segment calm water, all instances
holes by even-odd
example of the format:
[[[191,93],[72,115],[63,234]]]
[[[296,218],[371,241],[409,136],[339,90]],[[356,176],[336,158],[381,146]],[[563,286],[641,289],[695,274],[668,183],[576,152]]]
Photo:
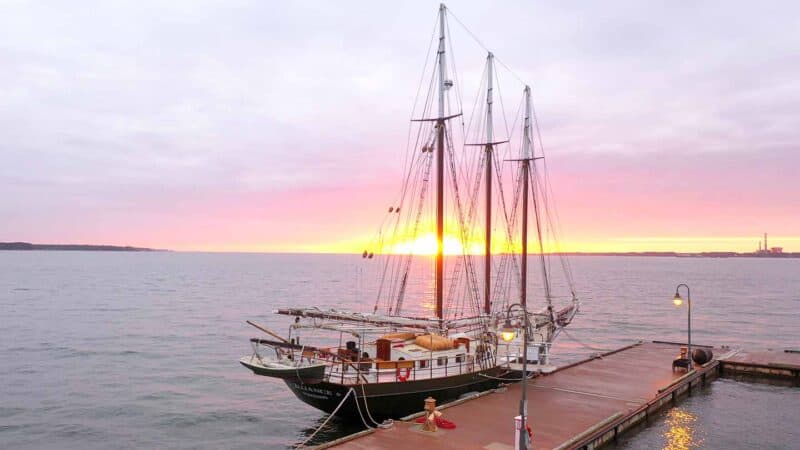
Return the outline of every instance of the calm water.
[[[0,252],[0,448],[283,448],[304,439],[324,418],[324,414],[297,401],[282,383],[251,375],[236,360],[250,351],[247,339],[258,334],[243,322],[251,318],[284,333],[287,324],[271,310],[290,305],[346,306],[371,310],[374,267],[357,256],[164,253]],[[584,299],[582,313],[553,350],[556,363],[574,361],[599,349],[610,349],[641,339],[682,340],[685,334],[685,310],[675,310],[670,299],[678,282],[692,285],[694,340],[699,343],[741,345],[750,348],[800,348],[800,260],[603,257],[578,257],[571,259],[579,292]],[[797,448],[797,435],[790,436],[800,404],[798,390],[722,381],[630,439],[622,448],[666,447],[674,423],[687,420],[694,434],[689,448],[749,448],[767,438],[773,448]],[[322,438],[340,435],[351,427],[335,423]],[[408,311],[420,312],[431,305],[408,305]],[[747,421],[757,411],[758,421]]]
[[[719,449],[800,449],[800,430],[797,426],[796,412],[800,403],[800,388],[788,388],[759,384],[743,383],[726,379],[720,379],[668,411],[658,420],[654,421],[641,431],[624,437],[616,449],[645,450],[661,448],[672,450],[696,448]]]

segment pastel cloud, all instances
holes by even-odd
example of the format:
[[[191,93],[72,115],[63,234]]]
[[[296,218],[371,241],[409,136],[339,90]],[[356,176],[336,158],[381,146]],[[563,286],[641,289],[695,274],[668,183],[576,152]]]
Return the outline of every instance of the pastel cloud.
[[[259,2],[86,2],[79,4],[4,2],[0,7],[0,193],[0,239],[51,242],[97,242],[211,250],[360,250],[398,190],[407,122],[435,13],[435,5],[415,1],[398,10],[369,3],[313,2],[270,4]],[[755,243],[744,238],[765,231],[786,238],[785,248],[800,250],[795,236],[800,228],[798,205],[797,106],[800,102],[799,13],[796,3],[752,4],[644,4],[637,2],[552,6],[519,1],[496,7],[455,3],[449,6],[502,60],[532,84],[567,245],[580,249],[647,248],[657,244],[685,249],[751,249]],[[485,54],[453,25],[458,67],[464,68],[465,94],[476,81]],[[516,105],[520,85],[506,72],[505,106]]]

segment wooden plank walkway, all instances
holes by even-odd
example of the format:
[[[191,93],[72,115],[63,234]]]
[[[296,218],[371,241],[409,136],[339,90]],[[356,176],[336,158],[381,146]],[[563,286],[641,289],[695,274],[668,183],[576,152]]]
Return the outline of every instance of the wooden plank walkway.
[[[529,381],[528,397],[529,421],[534,433],[533,448],[540,449],[563,448],[594,448],[639,422],[699,384],[704,384],[716,377],[717,361],[713,362],[689,374],[672,371],[671,363],[680,349],[677,345],[658,343],[640,343],[595,358],[561,368],[552,373]],[[441,409],[443,417],[457,424],[457,429],[428,433],[419,431],[419,425],[413,422],[396,422],[392,428],[363,433],[350,440],[341,440],[335,443],[337,449],[407,449],[446,448],[500,450],[514,449],[513,419],[518,413],[521,384],[513,384],[502,392],[496,392]]]
[[[725,375],[742,375],[753,378],[765,378],[777,381],[787,381],[789,385],[800,386],[800,351],[795,350],[775,351],[746,351],[740,350],[731,355],[720,360],[721,372]]]

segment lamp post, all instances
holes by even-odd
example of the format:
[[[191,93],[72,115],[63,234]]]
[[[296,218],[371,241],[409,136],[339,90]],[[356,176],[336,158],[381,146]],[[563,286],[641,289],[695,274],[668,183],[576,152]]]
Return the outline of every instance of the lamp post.
[[[688,357],[688,371],[693,369],[692,357],[691,338],[691,303],[690,290],[688,285],[681,283],[676,288],[675,294],[673,298],[673,302],[676,307],[680,307],[683,303],[683,299],[680,295],[679,290],[682,286],[686,288],[687,296],[687,311],[688,309],[687,318],[687,327],[688,341],[687,345]]]
[[[527,404],[527,345],[528,337],[527,332],[529,324],[527,309],[522,304],[516,303],[511,305],[507,308],[506,315],[506,320],[501,331],[501,337],[505,342],[509,342],[513,340],[516,334],[516,330],[512,325],[510,319],[511,308],[518,307],[523,310],[523,332],[521,336],[523,341],[522,386],[522,393],[519,408],[519,414],[521,421],[520,426],[518,446],[518,450],[527,450],[529,447],[528,436],[526,426]]]

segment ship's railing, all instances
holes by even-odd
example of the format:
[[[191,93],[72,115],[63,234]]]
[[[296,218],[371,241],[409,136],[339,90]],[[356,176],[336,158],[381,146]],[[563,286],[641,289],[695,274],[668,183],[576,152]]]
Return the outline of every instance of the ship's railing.
[[[493,366],[495,362],[495,355],[490,347],[478,354],[462,353],[435,356],[419,359],[386,361],[371,359],[357,359],[355,355],[341,349],[335,353],[329,349],[307,347],[294,344],[289,345],[261,339],[251,339],[256,345],[260,344],[275,348],[276,354],[279,358],[287,358],[299,363],[325,364],[327,381],[348,384],[401,382],[444,377],[475,372]]]
[[[512,363],[521,363],[524,356],[522,344],[519,342],[513,342],[515,343],[506,344],[502,347],[498,349],[498,356],[504,357],[506,366]],[[529,364],[533,362],[540,364],[546,364],[549,357],[550,344],[548,343],[537,341],[528,341],[528,350],[530,351],[535,349],[537,353],[535,358],[531,358],[530,352],[528,358]]]
[[[408,360],[382,361],[378,360],[365,360],[353,361],[340,359],[335,361],[322,359],[329,366],[326,372],[329,381],[347,384],[402,382],[444,377],[470,373],[480,370],[493,362],[495,357],[488,353],[480,356],[466,353],[437,356],[431,358]],[[309,353],[306,358],[315,357]],[[313,358],[308,360],[314,362]]]
[[[330,373],[330,380],[346,384],[397,382],[414,381],[420,379],[430,379],[473,372],[476,368],[474,355],[462,355],[425,359],[388,361],[365,361],[350,364],[344,363],[335,366]]]

